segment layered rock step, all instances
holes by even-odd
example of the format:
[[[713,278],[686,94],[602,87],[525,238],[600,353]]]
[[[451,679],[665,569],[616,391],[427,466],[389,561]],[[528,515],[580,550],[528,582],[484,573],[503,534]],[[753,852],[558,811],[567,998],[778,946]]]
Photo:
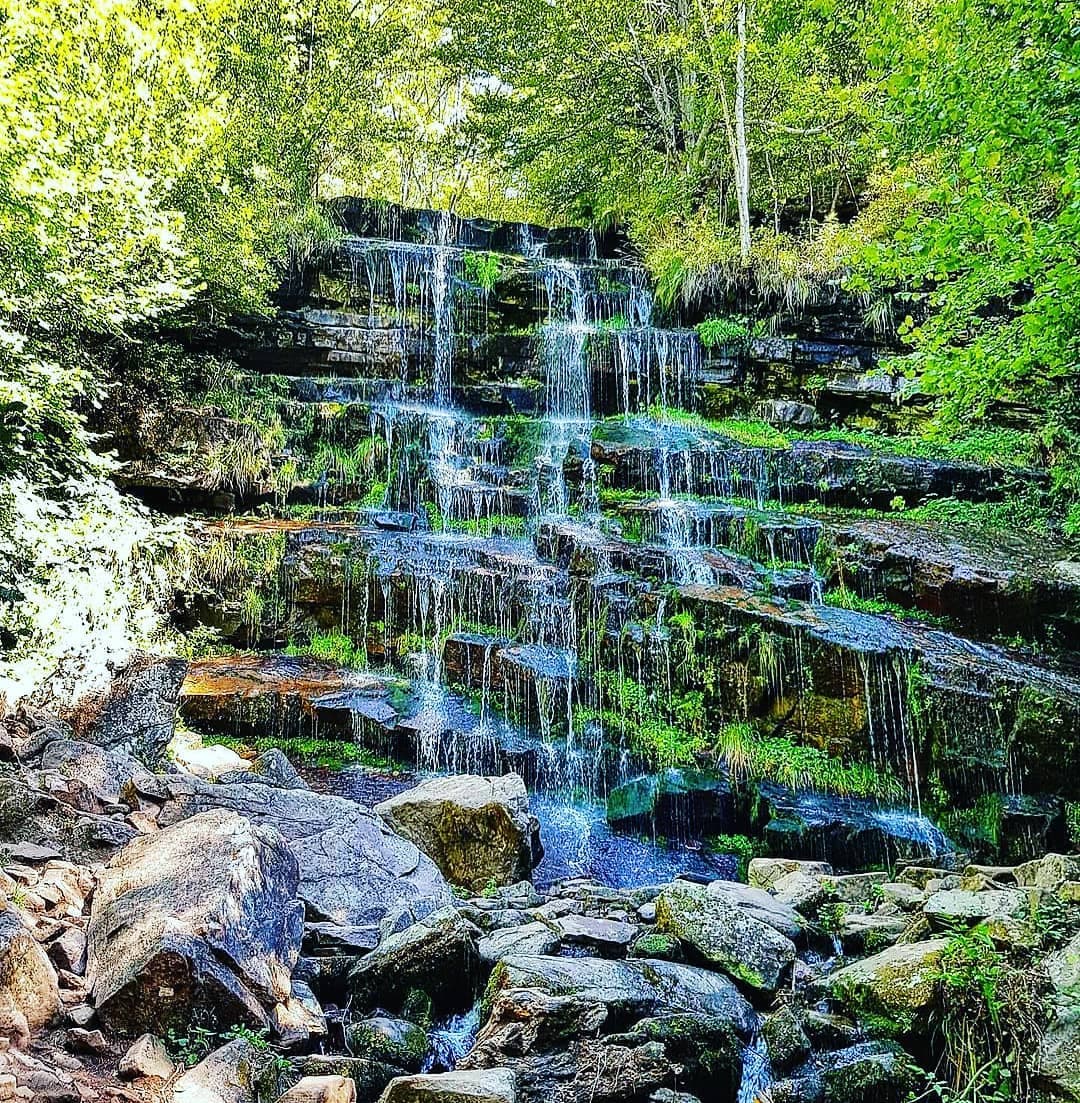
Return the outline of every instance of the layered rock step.
[[[1000,500],[1011,489],[1046,485],[1046,472],[1022,468],[1003,470],[974,463],[877,452],[867,447],[842,440],[797,439],[770,445],[746,445],[716,429],[632,417],[601,422],[592,435],[592,458],[610,486],[617,490],[646,491],[668,498],[678,494],[707,497],[748,499],[760,508],[768,501],[787,502],[817,501],[829,505],[889,509],[896,501],[912,507],[937,497],[971,501]]]

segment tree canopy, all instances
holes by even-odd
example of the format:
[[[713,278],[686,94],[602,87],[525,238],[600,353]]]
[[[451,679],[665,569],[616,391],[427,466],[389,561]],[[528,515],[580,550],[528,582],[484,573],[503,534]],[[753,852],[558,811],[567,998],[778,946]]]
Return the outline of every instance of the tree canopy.
[[[1078,98],[1080,21],[1072,4],[1002,0],[838,4],[830,0],[300,0],[5,0],[0,9],[0,470],[57,465],[72,449],[40,448],[43,441],[77,442],[71,406],[117,347],[136,340],[145,325],[212,324],[239,314],[264,312],[284,264],[334,237],[319,200],[349,192],[477,214],[623,226],[641,249],[665,302],[688,304],[742,285],[788,308],[839,285],[860,296],[873,321],[896,330],[908,354],[896,362],[944,398],[943,419],[976,419],[1003,403],[1038,406],[1048,450],[1068,450],[1076,417]]]

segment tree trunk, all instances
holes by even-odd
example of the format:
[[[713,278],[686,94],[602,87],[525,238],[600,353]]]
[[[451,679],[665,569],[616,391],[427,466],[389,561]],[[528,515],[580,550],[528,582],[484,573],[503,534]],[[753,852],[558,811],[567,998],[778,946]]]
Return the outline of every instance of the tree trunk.
[[[745,265],[749,262],[751,247],[749,201],[749,162],[746,138],[746,65],[747,43],[747,0],[738,0],[736,14],[737,34],[734,113],[736,153],[735,180],[739,222],[741,259]]]

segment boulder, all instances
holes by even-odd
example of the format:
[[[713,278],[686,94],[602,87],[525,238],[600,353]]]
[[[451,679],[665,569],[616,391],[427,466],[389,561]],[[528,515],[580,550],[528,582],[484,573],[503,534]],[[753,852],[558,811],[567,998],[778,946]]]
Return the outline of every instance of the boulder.
[[[0,910],[0,1035],[9,1039],[14,1046],[23,1047],[29,1042],[31,1035],[47,1025],[60,1010],[60,998],[56,972],[30,930],[15,910],[6,907]]]
[[[69,1048],[77,1052],[100,1056],[109,1053],[109,1045],[101,1031],[97,1029],[92,1030],[80,1027],[73,1027],[67,1031],[67,1041]]]
[[[1061,949],[1051,954],[1045,959],[1044,966],[1054,989],[1063,996],[1080,1003],[1080,934],[1077,934]]]
[[[773,425],[802,428],[812,428],[819,423],[820,417],[816,408],[810,404],[784,399],[770,399],[761,403],[758,408],[758,415],[764,420]]]
[[[56,968],[80,976],[85,972],[86,962],[87,939],[84,931],[76,926],[69,926],[52,942],[48,945],[47,953]]]
[[[0,778],[0,836],[10,850],[29,845],[81,865],[89,865],[106,860],[137,835],[137,831],[129,825],[104,815],[82,812],[58,800],[43,790],[32,787],[17,777]]]
[[[662,960],[614,960],[598,958],[519,956],[506,958],[492,975],[486,998],[490,1000],[505,990],[534,989],[580,1003],[610,1008],[623,1021],[683,1012],[697,1013],[724,1018],[740,1036],[748,1037],[753,1031],[755,1020],[753,1010],[734,984],[723,975],[704,969]]]
[[[884,903],[894,905],[904,911],[911,911],[920,910],[925,900],[925,892],[914,885],[898,882],[887,882],[881,885],[881,895]]]
[[[252,764],[233,750],[221,744],[207,743],[198,738],[182,737],[178,735],[169,746],[169,754],[174,764],[180,769],[199,778],[213,781],[224,775],[249,772]]]
[[[1031,913],[1032,907],[1028,892],[1018,889],[1002,889],[974,892],[956,889],[938,891],[929,896],[923,906],[923,912],[935,928],[948,929],[960,924],[974,925],[991,917],[1006,917],[1014,919],[1023,919]]]
[[[262,784],[215,785],[192,778],[169,779],[170,801],[162,812],[163,826],[213,808],[229,809],[259,824],[269,825],[280,832],[296,857],[300,872],[298,894],[305,903],[309,920],[327,920],[347,926],[377,930],[380,922],[395,906],[427,902],[437,907],[452,901],[450,890],[436,866],[414,844],[394,834],[375,813],[351,800],[301,789],[284,789]]]
[[[382,1062],[403,1072],[420,1072],[428,1050],[428,1036],[422,1028],[406,1020],[384,1016],[374,1016],[352,1024],[348,1031],[349,1049],[353,1054]]]
[[[216,779],[222,784],[242,783],[247,784],[260,783],[288,789],[307,789],[308,785],[300,775],[284,753],[279,748],[269,748],[247,764],[245,769],[224,773]]]
[[[509,1068],[487,1068],[481,1070],[459,1071],[401,1077],[393,1079],[381,1096],[380,1103],[517,1103],[514,1071]]]
[[[603,955],[617,955],[624,952],[637,933],[637,927],[625,921],[588,916],[566,915],[555,920],[553,924],[561,940],[569,944],[586,946]]]
[[[766,1019],[762,1031],[770,1061],[775,1069],[785,1070],[790,1069],[807,1058],[811,1051],[811,1044],[797,1017],[790,1007],[783,1007]]]
[[[662,961],[618,961],[594,958],[509,957],[495,969],[485,999],[492,1012],[469,1053],[458,1068],[489,1068],[513,1065],[517,1078],[520,1103],[590,1103],[595,1100],[648,1099],[657,1091],[705,1084],[714,1098],[733,1098],[741,1075],[741,1044],[754,1025],[754,1013],[731,981],[716,973]]]
[[[350,988],[356,1008],[382,1007],[399,1011],[412,990],[423,991],[437,1008],[448,1010],[463,1010],[471,1004],[479,963],[476,941],[479,933],[452,905],[434,912],[420,921],[382,940],[372,952],[359,960],[350,974]]]
[[[312,1054],[295,1058],[293,1064],[294,1070],[302,1076],[325,1076],[340,1075],[348,1077],[356,1086],[358,1098],[364,1103],[374,1103],[391,1080],[403,1074],[404,1070],[366,1056],[344,1056],[340,1054]]]
[[[355,1103],[357,1097],[356,1082],[349,1077],[338,1075],[304,1077],[279,1097],[278,1103]]]
[[[760,991],[775,992],[795,960],[795,946],[791,940],[723,895],[714,894],[696,885],[676,884],[664,889],[656,900],[658,929],[670,933],[714,965],[749,987]]]
[[[462,775],[434,778],[383,802],[374,808],[395,833],[411,841],[430,857],[449,881],[478,892],[490,885],[509,885],[528,878],[541,856],[538,821],[529,812],[529,800],[523,779],[515,773],[497,777]]]
[[[902,1031],[910,1029],[918,1017],[929,1009],[933,1003],[941,958],[948,944],[948,939],[936,939],[920,942],[894,945],[872,956],[840,969],[827,980],[827,987],[832,997],[855,1013],[864,1011],[893,1020]]]
[[[885,912],[868,913],[849,909],[842,914],[839,924],[839,934],[845,953],[852,954],[874,953],[897,942],[907,929],[908,918],[900,914]]]
[[[148,1033],[140,1036],[129,1048],[121,1059],[118,1070],[121,1077],[127,1079],[150,1077],[167,1080],[175,1074],[175,1066],[163,1042],[153,1034]]]
[[[271,1013],[271,1023],[273,1031],[283,1048],[294,1048],[305,1044],[316,1038],[323,1038],[327,1033],[327,1019],[320,1004],[309,985],[293,977],[289,999],[274,1006]]]
[[[224,1029],[238,1023],[267,1025],[269,1009],[290,997],[290,973],[298,957],[303,930],[303,906],[296,898],[298,875],[296,860],[277,832],[225,811],[208,812],[132,842],[103,870],[94,898],[88,933],[88,980],[100,1018],[115,1030],[132,1033],[164,1030],[193,1019]]]
[[[277,1075],[271,1055],[259,1050],[249,1040],[240,1038],[232,1041],[213,1052],[178,1079],[173,1089],[172,1103],[254,1103],[258,1100],[277,1097],[276,1083]]]
[[[1034,887],[1055,892],[1066,882],[1080,880],[1080,858],[1072,856],[1052,853],[1015,867],[1014,875],[1017,885]]]
[[[850,874],[835,875],[827,879],[830,895],[838,901],[850,906],[867,906],[875,904],[880,898],[881,886],[888,881],[888,874],[876,871]]]
[[[157,798],[163,797],[162,782],[135,758],[121,749],[110,749],[87,742],[66,739],[52,741],[44,748],[41,764],[43,770],[56,772],[64,777],[79,780],[88,787],[98,801],[104,804],[126,803],[135,806],[139,795]]]
[[[561,940],[549,924],[544,922],[534,922],[494,930],[480,938],[478,948],[481,960],[488,964],[492,964],[510,955],[543,955],[554,953],[558,948]]]
[[[820,1064],[826,1103],[903,1103],[911,1097],[912,1090],[924,1078],[913,1060],[900,1046],[890,1042],[865,1042],[824,1056]]]
[[[1036,1055],[1035,1065],[1039,1078],[1056,1089],[1064,1099],[1074,1100],[1080,1097],[1080,1009],[1074,1004],[1060,1009],[1044,1033]]]
[[[734,800],[729,782],[721,776],[694,770],[672,768],[657,774],[650,774],[632,780],[614,789],[607,798],[607,818],[609,823],[618,830],[661,835],[668,838],[700,837],[725,831],[734,819]]]
[[[772,889],[779,879],[791,873],[798,871],[810,876],[830,877],[833,872],[832,866],[823,861],[803,860],[791,858],[752,858],[748,865],[748,881],[751,886],[766,890]]]
[[[824,903],[828,895],[821,879],[797,870],[776,880],[772,888],[776,900],[793,908],[801,914],[812,913],[820,904]]]
[[[766,891],[733,881],[718,880],[709,883],[707,891],[710,896],[720,898],[744,910],[755,919],[769,926],[792,940],[798,939],[806,927],[806,922],[792,905]],[[675,884],[685,886],[687,882],[675,882]]]
[[[148,765],[157,765],[174,733],[180,690],[187,672],[187,663],[180,659],[155,660],[142,655],[134,660],[114,680],[104,697],[86,710],[92,718],[76,727],[81,739],[100,746],[124,751]]]

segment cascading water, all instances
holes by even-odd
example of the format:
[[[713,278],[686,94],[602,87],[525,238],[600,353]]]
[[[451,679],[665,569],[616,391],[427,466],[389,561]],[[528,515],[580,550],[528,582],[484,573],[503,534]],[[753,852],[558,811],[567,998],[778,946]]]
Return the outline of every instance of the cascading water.
[[[309,577],[290,579],[290,602],[305,607],[296,637],[329,628],[348,635],[387,676],[408,676],[410,746],[422,771],[484,772],[521,766],[555,834],[575,855],[552,856],[557,868],[624,878],[651,867],[652,851],[624,865],[595,858],[606,847],[595,804],[573,805],[573,796],[600,797],[645,769],[624,709],[603,675],[632,684],[662,711],[679,693],[681,655],[674,625],[685,590],[760,592],[786,600],[821,599],[821,583],[811,573],[821,522],[763,507],[781,494],[784,465],[774,449],[744,445],[695,415],[703,355],[696,331],[655,327],[653,298],[643,268],[572,249],[527,226],[478,263],[456,219],[429,219],[423,242],[354,238],[342,250],[349,313],[337,337],[345,344],[340,367],[372,378],[306,380],[291,389],[297,404],[321,404],[310,437],[325,445],[340,496],[314,484],[320,504],[355,508],[356,531],[306,534]],[[890,837],[908,836],[927,850],[943,846],[919,818],[918,733],[904,710],[904,669],[867,653],[859,694],[844,698],[865,712],[871,757],[899,773],[913,791],[914,816],[878,810],[878,822]],[[801,635],[787,648],[762,630],[758,643],[761,690],[796,726],[808,724],[811,670],[803,660]],[[566,556],[541,541],[543,531],[562,526],[574,547]],[[378,708],[357,722],[358,737],[370,739]],[[681,852],[657,876],[697,865]],[[814,608],[833,625],[844,611]]]
[[[773,1076],[767,1048],[764,1038],[760,1031],[755,1033],[751,1041],[743,1050],[743,1071],[735,1103],[768,1103],[770,1096],[770,1088],[773,1082]]]

